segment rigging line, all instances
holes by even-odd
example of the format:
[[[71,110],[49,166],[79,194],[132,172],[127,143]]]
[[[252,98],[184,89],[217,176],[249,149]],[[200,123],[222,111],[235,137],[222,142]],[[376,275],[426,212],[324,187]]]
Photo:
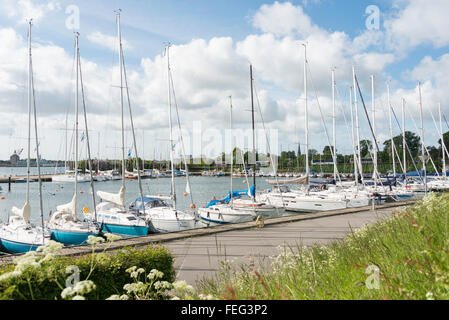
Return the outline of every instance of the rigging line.
[[[405,170],[405,168],[399,155],[398,152],[396,145],[393,140],[393,146],[396,156],[399,159],[397,159],[399,162],[400,166],[402,170],[403,173]]]
[[[449,154],[447,150],[446,145],[444,142],[444,138],[442,132],[440,132],[436,123],[436,121],[432,111],[430,109],[430,113],[432,117],[433,122],[439,136],[440,136],[443,153],[445,150],[446,155],[448,155],[449,157]]]
[[[331,145],[330,140],[327,128],[325,123],[324,118],[322,111],[321,106],[319,102],[318,95],[313,79],[312,75],[308,61],[306,63],[310,76],[310,80],[314,89],[315,93],[315,96],[320,113],[321,117],[321,121],[326,134],[327,139],[331,150],[331,154],[335,163],[337,162],[336,154],[336,149],[335,145],[332,149],[332,143]],[[342,183],[340,173],[338,169],[336,167],[336,171],[339,182]]]
[[[335,85],[335,87],[337,91],[337,93],[340,99],[340,107],[343,114],[347,129],[349,138],[350,138],[353,150],[352,150],[353,152],[356,151],[356,147],[355,142],[350,131],[347,118],[344,109],[343,104],[342,97],[339,90],[337,85]],[[355,161],[357,162],[356,164],[359,170],[360,170],[359,163],[360,165],[359,161]],[[349,88],[352,90],[352,87]],[[356,158],[358,158],[357,156],[356,154]],[[351,102],[352,104],[352,101]]]
[[[277,175],[277,170],[275,170],[274,163],[274,159],[271,150],[270,143],[267,131],[265,125],[265,123],[260,105],[260,102],[258,97],[257,88],[255,84],[254,85],[254,91],[258,108],[262,123],[262,124],[265,134],[267,145],[268,150],[270,154],[270,159],[272,164],[274,177],[275,177],[277,187],[280,192],[282,204],[284,208],[286,206],[285,203],[282,190],[281,190],[279,182]],[[278,208],[276,208],[276,211],[278,211]],[[298,157],[299,159],[299,154]]]
[[[80,84],[82,99],[83,110],[84,116],[85,127],[86,141],[88,157],[88,161],[90,174],[90,185],[92,193],[93,209],[94,211],[95,221],[97,221],[97,215],[96,204],[94,184],[93,173],[93,167],[90,146],[89,133],[88,128],[86,104],[84,86],[83,79],[82,75],[81,62],[79,51],[78,52],[79,75],[80,77]]]
[[[432,164],[438,176],[439,178],[440,176],[436,167],[434,163],[432,158],[431,157],[427,147],[424,144],[424,149],[429,157]],[[415,127],[416,131],[419,132],[417,124],[412,114],[409,116],[411,117]],[[424,140],[421,133],[420,134],[420,136],[422,140]],[[423,161],[425,160],[424,158]]]
[[[360,87],[356,73],[354,76],[355,78],[358,91],[359,95],[360,95],[362,104],[364,109],[371,132],[371,133],[374,138],[375,145],[375,149],[374,152],[378,152],[379,150],[378,142],[371,123],[368,113],[364,100]],[[392,189],[390,180],[387,174],[386,176],[387,180],[390,186],[390,190]],[[381,165],[385,172],[386,171],[385,167],[385,163],[384,165],[383,161]],[[379,177],[380,180],[380,176],[379,172],[376,173]]]
[[[392,157],[395,157],[396,154],[396,156],[401,168],[403,171],[404,172],[406,171],[405,166],[405,164],[403,164],[401,158],[398,153],[398,151],[396,145],[394,141],[394,137],[393,136],[392,143],[392,144],[395,155],[393,154],[392,153]],[[388,104],[389,104],[388,109],[389,107],[389,111],[394,108],[393,107],[391,104],[391,99]],[[393,131],[393,127],[392,129],[391,127],[391,131]],[[392,127],[392,123],[391,126]]]
[[[423,184],[424,184],[424,180],[419,170],[418,170],[417,166],[407,142],[405,142],[405,147],[412,161],[412,163],[420,178]],[[402,131],[402,128],[399,122],[395,112],[393,108],[392,107],[392,112],[397,124],[399,129]],[[406,177],[403,178],[406,179]],[[404,149],[404,146],[403,147]]]
[[[133,117],[131,107],[130,97],[129,92],[129,88],[127,80],[126,68],[122,45],[120,44],[121,59],[122,61],[123,71],[127,97],[129,113],[131,128],[133,138],[133,142],[135,153],[136,165],[138,177],[138,181],[140,194],[142,201],[144,201],[142,185],[141,178],[139,161],[136,141],[133,121]],[[144,205],[142,206],[143,210],[143,215],[145,215],[145,207]]]
[[[177,119],[178,126],[179,138],[181,144],[182,150],[182,157],[184,161],[186,173],[187,184],[188,186],[191,203],[192,205],[194,204],[193,197],[191,190],[189,172],[187,164],[186,157],[184,142],[182,134],[182,129],[179,114],[177,101],[174,87],[174,83],[171,71],[171,68],[169,71],[169,78],[171,85],[171,89],[173,96],[173,100],[175,107]]]

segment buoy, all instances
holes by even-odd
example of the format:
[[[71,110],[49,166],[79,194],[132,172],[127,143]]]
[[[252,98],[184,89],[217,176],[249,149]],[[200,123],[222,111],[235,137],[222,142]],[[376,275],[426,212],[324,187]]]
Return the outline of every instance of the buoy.
[[[2,200],[4,200],[6,198],[3,196],[1,197],[0,198]]]
[[[89,213],[89,208],[87,207],[83,207],[83,213]]]
[[[191,204],[190,208],[193,209],[197,208],[196,207],[196,205],[195,204]]]
[[[80,194],[84,194],[84,191],[80,191]]]
[[[188,193],[184,193],[184,197],[187,197]]]

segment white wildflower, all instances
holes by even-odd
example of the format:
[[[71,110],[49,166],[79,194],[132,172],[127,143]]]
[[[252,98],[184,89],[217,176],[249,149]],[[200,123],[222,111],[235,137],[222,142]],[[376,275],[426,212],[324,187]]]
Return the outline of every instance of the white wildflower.
[[[134,272],[137,268],[138,267],[134,266],[132,267],[131,267],[125,270],[127,271],[124,272],[130,273]]]
[[[155,279],[159,279],[163,278],[164,274],[164,273],[155,269],[152,269],[148,275],[148,279],[152,280]]]
[[[173,288],[172,287],[172,284],[170,282],[164,281],[158,281],[154,283],[154,288],[159,291],[159,290],[162,291]]]
[[[94,246],[98,244],[104,243],[106,241],[102,238],[100,237],[96,237],[91,235],[88,238],[87,243],[92,246]]]
[[[121,236],[109,233],[104,234],[105,237],[108,242],[112,242],[117,241],[122,239],[122,237]]]
[[[187,286],[187,282],[185,281],[178,281],[173,283],[173,288],[176,290],[186,290]]]
[[[74,297],[73,296],[72,300],[87,300],[82,296],[78,295]]]
[[[96,289],[96,285],[90,280],[84,280],[86,281],[81,281],[77,283],[76,284],[74,287],[74,291],[79,295],[85,295],[91,292]]]

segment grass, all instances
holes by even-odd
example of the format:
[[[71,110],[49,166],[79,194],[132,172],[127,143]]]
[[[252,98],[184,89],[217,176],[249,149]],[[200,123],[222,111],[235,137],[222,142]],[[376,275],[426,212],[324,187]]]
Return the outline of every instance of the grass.
[[[394,212],[393,218],[367,226],[353,233],[344,240],[325,246],[303,247],[282,247],[278,256],[272,257],[266,261],[235,266],[230,261],[222,261],[220,270],[214,277],[203,279],[198,285],[198,291],[222,299],[255,300],[374,300],[382,299],[391,300],[416,300],[449,299],[449,248],[448,227],[449,195],[438,195],[432,194],[414,206],[401,211]]]

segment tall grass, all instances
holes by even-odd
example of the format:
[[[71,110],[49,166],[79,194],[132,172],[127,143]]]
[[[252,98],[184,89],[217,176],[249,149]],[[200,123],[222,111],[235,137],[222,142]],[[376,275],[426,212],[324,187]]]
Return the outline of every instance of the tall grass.
[[[393,218],[372,224],[352,233],[344,240],[326,246],[300,247],[281,247],[278,255],[262,261],[237,266],[228,261],[223,261],[219,271],[213,278],[206,278],[199,282],[198,289],[205,294],[209,294],[222,299],[259,300],[274,299],[303,300],[307,299],[322,300],[346,300],[391,299],[400,300],[449,299],[449,250],[448,229],[449,195],[439,195],[431,194],[413,207],[395,212]]]

